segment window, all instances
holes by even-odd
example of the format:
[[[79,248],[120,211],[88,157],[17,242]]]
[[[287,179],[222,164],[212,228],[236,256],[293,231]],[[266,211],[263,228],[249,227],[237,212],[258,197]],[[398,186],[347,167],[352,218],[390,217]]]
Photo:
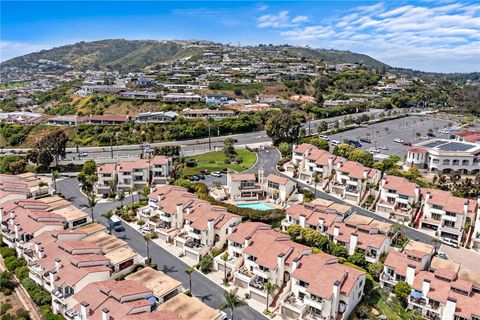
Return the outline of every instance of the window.
[[[469,160],[463,160],[462,163],[462,165],[467,165],[468,167],[469,163]]]
[[[455,226],[455,222],[446,220],[445,222],[444,220],[443,227],[445,227],[454,228]]]
[[[442,210],[443,207],[439,205],[433,205],[432,207],[433,209]]]
[[[432,215],[432,219],[439,221],[441,220],[441,215],[436,213],[433,213]]]
[[[452,165],[459,165],[459,161],[460,160],[456,159],[452,161]]]
[[[446,212],[446,215],[452,217],[456,217],[456,214],[451,212]]]
[[[442,164],[445,165],[449,165],[450,164],[450,160],[448,159],[444,159],[446,160],[443,160]]]
[[[439,159],[432,159],[432,163],[435,164],[439,164]]]
[[[275,189],[279,189],[279,184],[277,183],[273,183],[275,182],[268,181],[268,187],[271,188]]]

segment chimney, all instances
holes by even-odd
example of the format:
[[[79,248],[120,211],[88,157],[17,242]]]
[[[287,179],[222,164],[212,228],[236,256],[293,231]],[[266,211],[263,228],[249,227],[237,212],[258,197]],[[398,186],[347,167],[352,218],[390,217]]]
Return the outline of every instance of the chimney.
[[[0,206],[0,223],[3,222],[3,218],[4,210],[3,206]]]
[[[324,227],[324,220],[323,218],[319,218],[318,223],[320,230],[324,231],[322,230],[324,230],[323,225]]]
[[[469,203],[467,199],[464,204],[464,208],[463,212],[464,210],[464,215],[467,216],[468,212]]]
[[[15,219],[15,215],[14,211],[11,211],[10,214],[10,219],[13,220]]]
[[[176,213],[180,215],[182,211],[183,207],[182,209],[182,204],[176,204]]]
[[[332,290],[333,294],[332,301],[332,318],[336,318],[338,312],[338,308],[340,295],[340,289],[341,283],[338,279],[334,284]]]
[[[214,230],[214,223],[215,225],[214,219],[209,219],[207,223],[208,228],[208,232],[211,234],[213,234]]]
[[[301,227],[305,227],[306,218],[305,214],[300,214],[299,219],[299,224]]]
[[[15,223],[14,228],[15,233],[15,237],[18,241],[20,237],[19,231],[20,229],[20,225],[19,223]]]
[[[54,263],[55,269],[58,272],[62,265],[61,263],[61,259],[55,259]]]
[[[227,231],[228,234],[232,234],[235,229],[236,225],[233,223],[229,225]]]
[[[336,225],[335,227],[334,225],[334,230],[333,234],[334,238],[337,238],[339,235],[340,231],[340,227]]]
[[[417,184],[415,187],[415,197],[414,201],[418,202],[420,199],[420,188]]]
[[[244,247],[247,248],[251,242],[251,237],[249,236],[245,238]]]
[[[89,303],[88,303],[84,301],[82,303],[81,301],[80,308],[81,309],[80,311],[82,319],[83,320],[87,320],[90,313],[90,308]]]
[[[50,271],[49,275],[49,279],[50,281],[51,287],[54,287],[54,283],[57,278],[57,272],[55,271]]]
[[[428,293],[430,289],[430,285],[431,281],[428,279],[424,279],[422,285],[422,294],[423,298],[426,298]]]
[[[413,284],[415,276],[415,266],[413,265],[409,265],[407,266],[406,277],[406,282],[411,286],[413,286]]]
[[[44,256],[44,252],[43,248],[40,248],[38,252],[38,259],[42,259]]]
[[[381,186],[383,188],[387,182],[387,178],[385,175],[382,179]]]
[[[294,258],[292,266],[292,271],[291,269],[292,274],[300,265],[300,262],[301,258],[299,257],[295,257],[297,258]]]
[[[425,203],[429,203],[428,202],[431,196],[431,192],[429,191],[428,191],[425,196]]]
[[[368,178],[369,169],[365,169],[363,172],[363,178],[366,179]]]
[[[452,297],[448,297],[447,300],[446,304],[444,308],[443,313],[441,320],[454,320],[455,316],[456,306],[457,301],[456,299]]]
[[[35,252],[38,253],[41,247],[40,248],[41,243],[40,241],[36,241],[35,244],[34,249],[35,247]]]
[[[103,308],[102,311],[102,320],[109,320],[110,318],[109,313],[109,309],[107,308]]]
[[[332,170],[334,157],[329,157],[328,160],[328,167],[329,171],[328,174],[329,174],[331,170]]]
[[[353,255],[355,252],[356,247],[357,245],[358,237],[357,233],[353,233],[350,235],[350,239],[348,253],[349,255]]]

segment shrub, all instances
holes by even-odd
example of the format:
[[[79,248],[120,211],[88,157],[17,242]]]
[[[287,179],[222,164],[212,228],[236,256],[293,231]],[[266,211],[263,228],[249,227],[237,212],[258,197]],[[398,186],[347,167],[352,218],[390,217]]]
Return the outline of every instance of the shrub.
[[[29,312],[22,308],[16,311],[15,314],[16,319],[23,320],[31,319],[29,317]]]
[[[141,226],[145,225],[146,222],[143,220],[139,220],[138,222],[137,220],[137,225]]]
[[[13,306],[9,303],[2,303],[0,307],[0,315],[3,315],[7,313],[7,311],[11,309],[12,307]]]
[[[26,266],[22,266],[24,267],[19,267],[15,272],[16,275],[19,279],[21,281],[26,278],[28,278],[29,270],[30,269]]]
[[[14,256],[8,256],[8,257],[4,259],[4,262],[6,267],[9,271],[13,271],[18,267],[20,266],[20,261]]]
[[[368,272],[371,274],[373,278],[378,279],[383,271],[384,266],[383,263],[379,262],[377,262],[375,263],[369,264],[367,268]]]
[[[211,253],[212,257],[215,257],[219,255],[223,252],[223,250],[215,247],[211,250]]]
[[[47,292],[42,289],[38,286],[36,286],[36,287],[33,291],[29,292],[28,292],[31,297],[36,304],[40,306],[45,305],[50,305],[51,301],[51,295]]]
[[[11,256],[16,256],[16,253],[14,249],[9,247],[4,247],[0,248],[0,253],[1,255],[4,259]]]
[[[356,265],[361,267],[365,267],[366,263],[365,257],[363,253],[357,252],[355,252],[355,253],[347,258],[347,262],[348,261]]]
[[[202,258],[197,266],[198,269],[203,273],[209,273],[211,270],[213,263],[213,259],[211,255],[207,255],[203,257]]]
[[[21,283],[24,288],[29,292],[35,290],[33,289],[37,288],[37,285],[32,279],[28,278],[24,278],[26,279],[21,280]]]
[[[60,315],[55,315],[50,308],[50,306],[42,306],[41,308],[40,306],[40,311],[43,316],[44,320],[65,320],[65,318]]]

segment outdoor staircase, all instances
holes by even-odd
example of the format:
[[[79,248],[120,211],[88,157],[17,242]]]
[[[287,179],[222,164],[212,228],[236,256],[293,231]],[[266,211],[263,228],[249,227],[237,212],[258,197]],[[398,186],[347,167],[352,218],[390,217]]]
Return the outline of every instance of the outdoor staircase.
[[[278,309],[279,305],[280,305],[279,302],[282,301],[286,294],[287,294],[290,292],[291,284],[291,280],[287,281],[289,282],[284,282],[280,288],[277,294],[270,304],[270,307],[274,310]]]

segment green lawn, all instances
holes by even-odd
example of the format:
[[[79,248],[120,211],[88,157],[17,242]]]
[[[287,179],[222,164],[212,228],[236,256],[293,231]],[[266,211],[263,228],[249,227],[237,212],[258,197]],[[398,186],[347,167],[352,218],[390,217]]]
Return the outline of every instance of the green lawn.
[[[225,157],[223,151],[219,151],[211,152],[195,156],[186,157],[185,162],[191,159],[194,159],[198,162],[196,167],[185,167],[182,171],[182,175],[188,176],[200,173],[203,169],[208,172],[221,171],[225,168],[233,170],[237,172],[241,172],[253,166],[256,161],[256,154],[246,149],[236,149],[237,156],[242,158],[242,162],[238,164],[225,164]]]
[[[379,292],[375,291],[376,292],[372,292],[368,298],[368,303],[376,309],[382,314],[386,315],[388,319],[389,320],[401,320],[401,316],[400,318],[386,303],[385,297],[380,294]]]

